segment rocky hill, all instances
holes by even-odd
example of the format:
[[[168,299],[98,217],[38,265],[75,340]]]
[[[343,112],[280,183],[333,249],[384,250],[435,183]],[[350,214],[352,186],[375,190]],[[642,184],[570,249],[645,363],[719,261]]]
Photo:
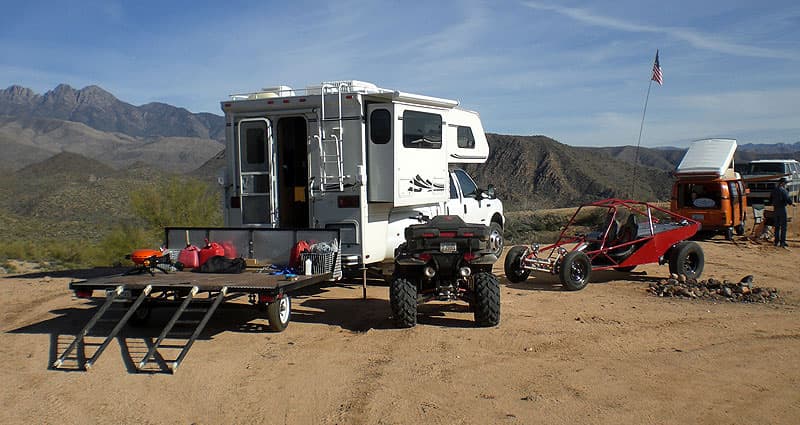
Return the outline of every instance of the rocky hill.
[[[34,118],[34,117],[78,122],[100,131],[124,134],[137,137],[191,137],[220,140],[224,139],[224,118],[213,114],[194,114],[185,109],[162,103],[149,103],[138,107],[119,100],[110,93],[95,85],[76,90],[64,83],[52,90],[40,95],[27,88],[15,85],[0,91],[0,114],[21,119]]]
[[[565,145],[544,136],[514,136],[489,134],[490,154],[487,164],[475,164],[464,167],[483,186],[493,184],[509,210],[518,210],[570,206],[589,201],[611,197],[635,198],[645,200],[662,200],[668,197],[672,181],[667,170],[640,166],[636,171],[636,185],[630,184],[634,171],[632,164],[593,148],[582,148]]]

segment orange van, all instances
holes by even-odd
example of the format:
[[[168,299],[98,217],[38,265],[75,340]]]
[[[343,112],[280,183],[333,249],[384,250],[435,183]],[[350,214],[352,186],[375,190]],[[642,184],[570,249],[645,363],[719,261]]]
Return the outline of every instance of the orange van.
[[[741,235],[745,234],[746,222],[747,188],[740,176],[732,170],[722,176],[692,176],[678,177],[672,188],[670,210],[684,216],[701,222],[703,232],[718,232],[724,234],[727,240],[732,240],[734,233]]]

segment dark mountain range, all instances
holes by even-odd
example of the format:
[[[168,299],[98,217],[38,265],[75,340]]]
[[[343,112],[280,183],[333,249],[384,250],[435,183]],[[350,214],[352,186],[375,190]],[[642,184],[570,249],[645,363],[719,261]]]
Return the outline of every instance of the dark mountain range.
[[[110,93],[97,86],[90,86],[77,90],[63,83],[52,90],[40,95],[27,88],[15,85],[0,91],[0,114],[22,119],[35,117],[79,122],[100,131],[119,133],[137,137],[193,137],[220,140],[224,139],[224,117],[206,113],[194,114],[185,109],[162,103],[149,103],[138,107],[119,100]]]
[[[634,171],[631,163],[615,158],[594,148],[571,147],[544,136],[513,136],[489,134],[490,156],[486,164],[475,164],[464,167],[481,185],[494,184],[501,197],[506,203],[509,210],[563,207],[610,197],[638,198],[644,200],[662,200],[668,197],[672,181],[667,170],[640,166],[636,171],[636,185],[631,184]]]

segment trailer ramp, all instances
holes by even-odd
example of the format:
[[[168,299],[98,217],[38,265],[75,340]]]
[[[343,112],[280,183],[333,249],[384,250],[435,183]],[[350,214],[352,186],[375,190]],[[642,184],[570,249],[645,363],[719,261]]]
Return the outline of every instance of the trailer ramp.
[[[160,364],[167,363],[158,351],[167,339],[182,341],[180,345],[170,344],[168,348],[180,348],[178,355],[166,365],[167,371],[174,373],[186,356],[188,352],[228,293],[228,287],[221,287],[216,294],[207,298],[196,298],[200,289],[197,285],[169,285],[169,290],[185,290],[189,292],[184,298],[143,358],[136,364],[137,370],[151,372],[155,370],[146,367],[157,359]],[[166,289],[147,285],[133,298],[124,297],[129,290],[124,284],[107,291],[106,300],[69,345],[51,366],[56,369],[61,368],[67,360],[73,359],[70,355],[76,348],[84,344],[84,339],[99,322],[112,322],[114,326],[90,358],[80,363],[81,353],[76,353],[74,360],[78,361],[80,369],[88,369],[93,366],[107,347],[154,290]],[[120,318],[108,318],[110,312],[116,311],[111,306],[125,302],[124,313]],[[199,312],[200,318],[195,317]],[[158,367],[163,371],[164,366]]]

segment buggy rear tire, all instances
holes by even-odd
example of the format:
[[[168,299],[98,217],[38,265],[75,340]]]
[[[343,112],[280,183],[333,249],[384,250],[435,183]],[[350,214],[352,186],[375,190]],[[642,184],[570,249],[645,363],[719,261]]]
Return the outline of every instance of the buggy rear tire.
[[[704,254],[702,249],[696,242],[688,241],[679,242],[671,251],[669,261],[669,268],[670,272],[679,275],[683,275],[687,278],[697,279],[701,276],[704,266]]]
[[[527,248],[523,246],[514,246],[509,251],[506,256],[504,263],[504,269],[506,277],[511,283],[519,283],[524,281],[530,276],[530,270],[524,269],[521,266],[521,261],[527,252]]]
[[[490,273],[484,272],[479,272],[474,277],[474,317],[476,325],[480,327],[490,327],[498,325],[500,320],[500,292],[499,281],[497,277]]]
[[[499,223],[495,222],[491,222],[489,226],[490,230],[489,240],[492,251],[498,259],[501,257],[504,245],[503,233],[503,229]]]
[[[390,304],[394,321],[397,326],[401,328],[409,328],[414,327],[417,323],[417,286],[411,281],[403,277],[394,276],[390,284]]]
[[[269,324],[269,329],[275,332],[281,332],[286,329],[289,323],[291,315],[291,299],[288,295],[284,295],[275,301],[268,304],[267,307],[267,316]]]
[[[591,271],[591,263],[587,255],[581,251],[573,251],[566,254],[561,264],[559,273],[561,282],[566,289],[572,291],[577,291],[582,289],[588,284]]]

